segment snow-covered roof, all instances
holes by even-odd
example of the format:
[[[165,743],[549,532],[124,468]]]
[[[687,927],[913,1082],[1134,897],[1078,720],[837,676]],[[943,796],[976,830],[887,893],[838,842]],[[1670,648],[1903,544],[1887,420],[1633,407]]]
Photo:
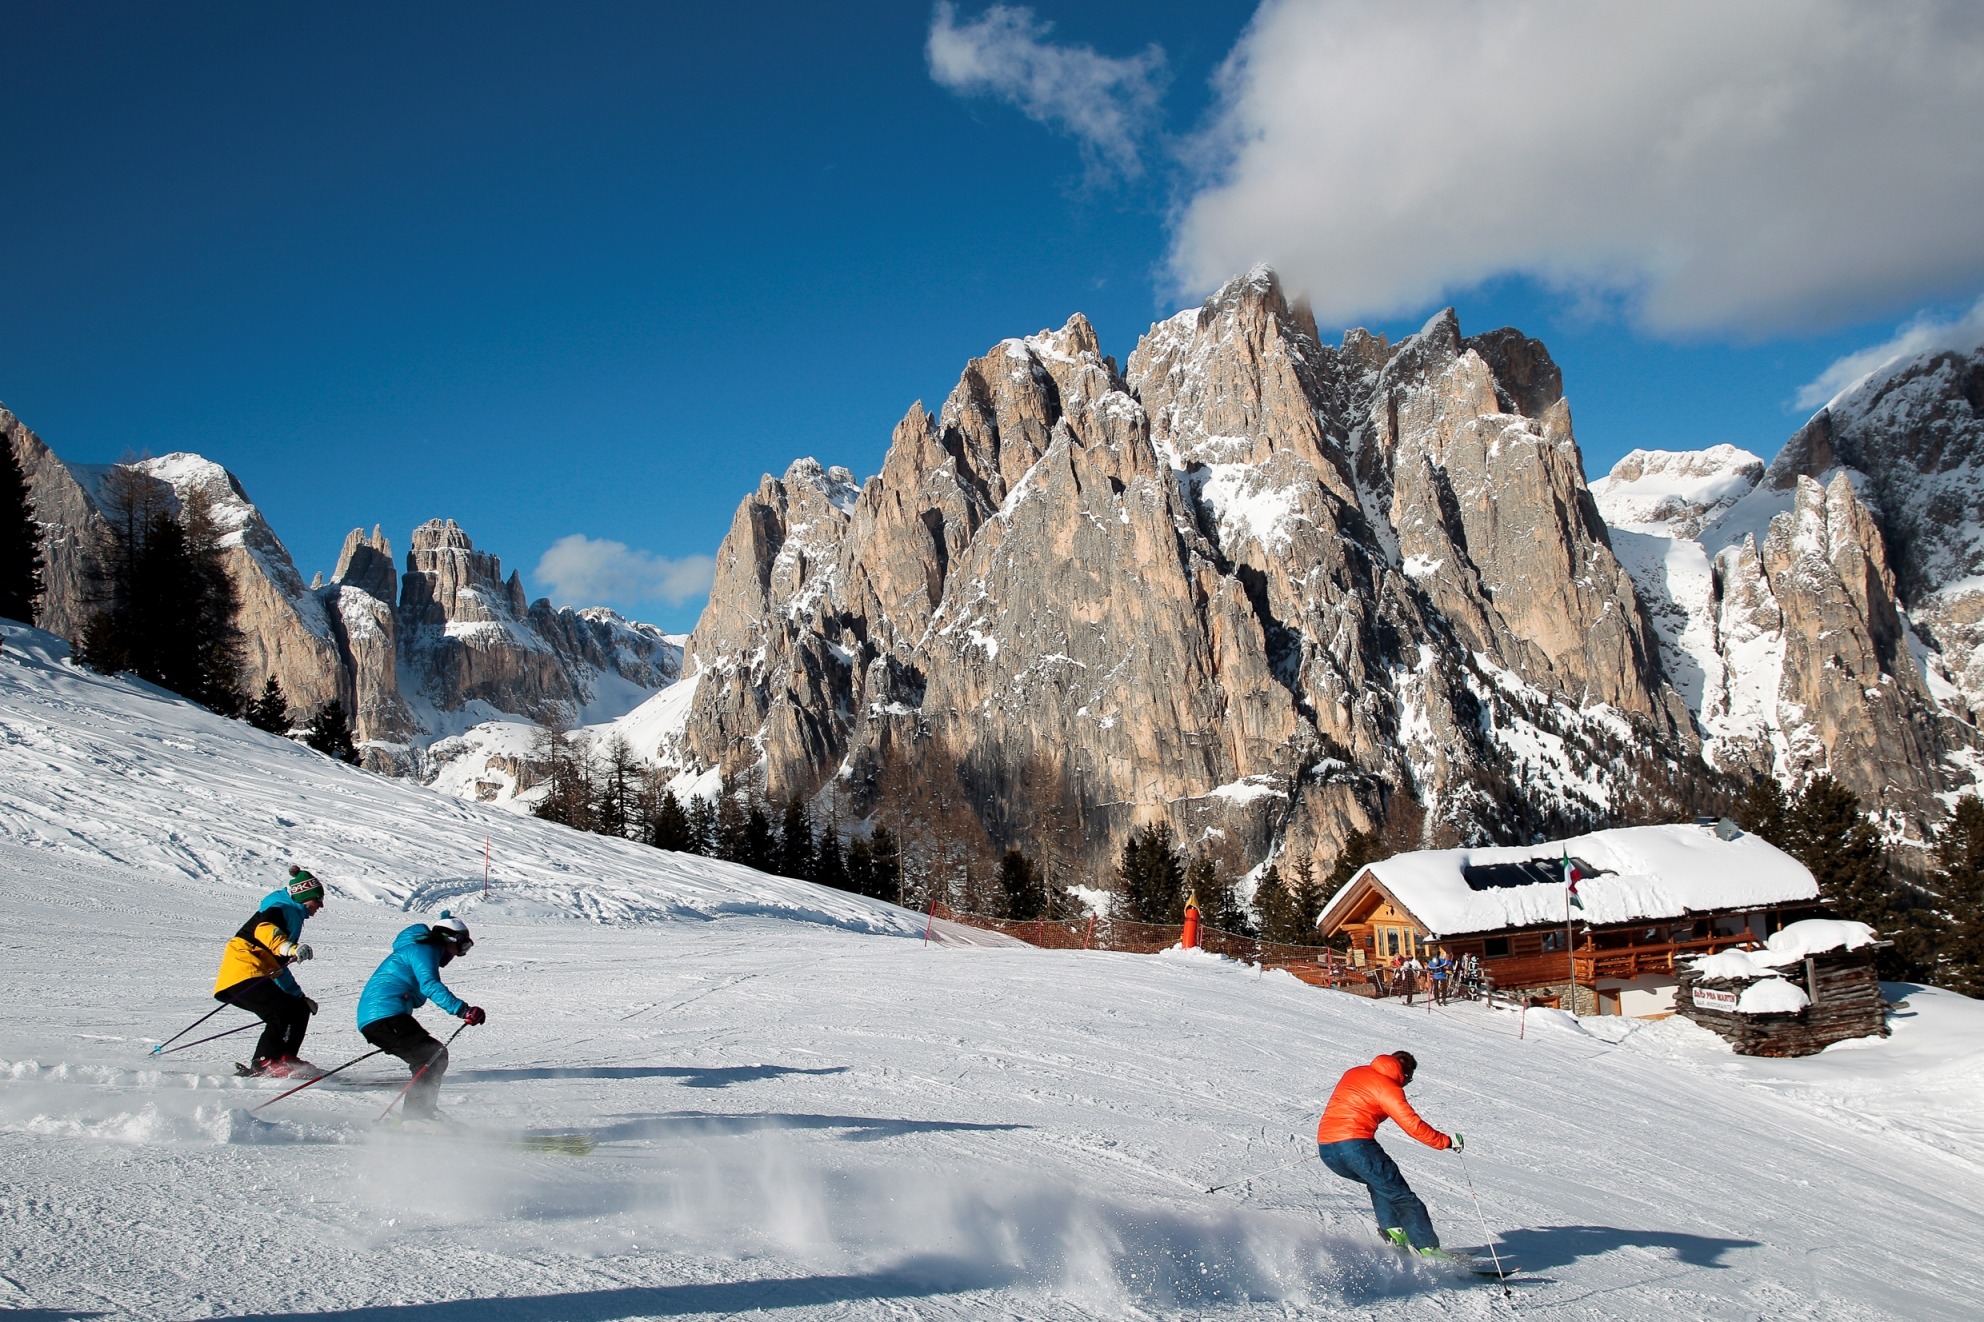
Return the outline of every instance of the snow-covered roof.
[[[1340,911],[1368,878],[1435,935],[1445,936],[1562,923],[1567,903],[1559,864],[1567,852],[1586,874],[1578,885],[1579,921],[1605,925],[1719,910],[1746,910],[1819,898],[1813,875],[1799,861],[1749,832],[1724,841],[1709,826],[1661,825],[1609,830],[1527,846],[1470,848],[1406,853],[1367,865],[1330,899],[1321,917],[1325,928],[1343,919]],[[1510,872],[1482,877],[1479,868],[1540,862],[1539,880],[1522,884],[1493,884],[1510,880]]]

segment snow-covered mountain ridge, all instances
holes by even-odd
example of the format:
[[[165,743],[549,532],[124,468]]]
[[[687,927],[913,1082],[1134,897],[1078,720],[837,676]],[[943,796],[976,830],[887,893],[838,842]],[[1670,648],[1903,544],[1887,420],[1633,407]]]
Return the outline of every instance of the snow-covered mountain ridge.
[[[1904,836],[1925,800],[1945,799],[1976,783],[1980,761],[1975,715],[1984,696],[1984,604],[1977,569],[1984,566],[1984,504],[1977,467],[1984,458],[1984,355],[1936,351],[1898,362],[1842,393],[1801,428],[1769,466],[1727,445],[1694,452],[1634,452],[1591,488],[1661,639],[1664,664],[1699,721],[1708,760],[1727,767],[1768,769],[1789,783],[1824,769],[1842,778]]]
[[[519,574],[503,577],[497,556],[477,549],[453,520],[434,520],[414,530],[402,573],[381,530],[349,534],[330,580],[305,584],[286,547],[229,471],[197,455],[173,454],[124,466],[153,483],[168,507],[200,492],[213,513],[240,604],[245,683],[252,696],[271,676],[279,682],[299,723],[335,698],[350,716],[368,766],[429,778],[436,774],[425,747],[490,720],[598,722],[623,715],[678,677],[683,639],[601,608],[574,610],[526,600]],[[74,642],[91,613],[91,577],[108,552],[101,485],[109,469],[68,466],[10,413],[0,408],[0,425],[28,477],[50,564],[38,624]]]
[[[569,831],[341,765],[139,685],[73,669],[50,636],[5,626],[0,650],[0,1181],[9,1191],[0,1305],[37,1317],[717,1317],[766,1313],[800,1322],[897,1318],[1492,1318],[1509,1308],[1493,1285],[1400,1260],[1377,1241],[1367,1198],[1314,1161],[1314,1117],[1341,1070],[1403,1047],[1420,1058],[1412,1100],[1432,1123],[1468,1138],[1462,1157],[1384,1136],[1449,1245],[1497,1244],[1525,1317],[1952,1319],[1973,1316],[1984,1272],[1968,1255],[1924,1248],[1975,1242],[1983,1228],[1984,1006],[1912,987],[1890,1038],[1845,1043],[1809,1060],[1745,1060],[1693,1025],[1374,1003],[1187,951],[1155,956],[922,945],[922,916],[802,883]],[[316,957],[296,971],[321,1005],[304,1050],[325,1065],[362,1056],[352,1002],[398,929],[445,906],[467,917],[477,943],[444,977],[490,1017],[456,1039],[441,1101],[465,1132],[431,1139],[375,1125],[406,1071],[375,1059],[259,1112],[286,1085],[233,1077],[234,1037],[157,1058],[148,1049],[206,1011],[219,948],[292,859],[318,870],[333,892],[306,932]],[[528,1128],[596,1143],[586,1158],[521,1150],[505,1138]],[[494,886],[480,897],[483,839],[493,841]]]
[[[1704,807],[1701,757],[1731,776],[1836,774],[1901,837],[1920,839],[1976,775],[1969,711],[1947,704],[1931,634],[1907,619],[1869,482],[1833,465],[1795,472],[1724,445],[1693,454],[1638,452],[1588,488],[1560,373],[1543,345],[1510,328],[1466,337],[1450,309],[1398,344],[1355,329],[1331,346],[1264,268],[1149,329],[1123,368],[1101,355],[1087,320],[1001,343],[971,363],[935,414],[916,404],[898,425],[882,469],[858,489],[808,459],[763,482],[738,508],[684,666],[700,680],[669,750],[687,771],[763,780],[774,794],[827,795],[842,813],[940,817],[951,834],[1106,868],[1129,831],[1157,820],[1242,871],[1284,854],[1328,860],[1352,831],[1422,824],[1429,843],[1512,841]]]

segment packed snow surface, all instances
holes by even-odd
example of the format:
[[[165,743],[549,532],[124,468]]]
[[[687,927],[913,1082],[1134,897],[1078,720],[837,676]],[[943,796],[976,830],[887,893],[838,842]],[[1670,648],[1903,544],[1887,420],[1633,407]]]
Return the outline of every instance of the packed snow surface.
[[[1563,922],[1566,909],[1565,887],[1560,880],[1508,887],[1471,890],[1464,877],[1464,867],[1538,860],[1555,864],[1566,854],[1600,871],[1579,881],[1580,919],[1602,925],[1726,908],[1739,909],[1818,898],[1817,884],[1802,864],[1755,835],[1745,833],[1725,842],[1709,828],[1688,825],[1663,825],[1615,829],[1531,846],[1469,848],[1404,854],[1369,865],[1368,870],[1387,892],[1433,932],[1443,936]],[[1345,897],[1357,883],[1355,877],[1333,896],[1327,909]]]
[[[1751,1060],[1678,1017],[1656,1023],[1367,1002],[1191,951],[1147,956],[924,944],[922,917],[737,869],[594,839],[348,770],[135,685],[70,671],[40,637],[13,632],[0,663],[0,1305],[39,1318],[641,1319],[1500,1317],[1512,1311],[1495,1286],[1398,1259],[1376,1242],[1367,1200],[1314,1161],[1314,1117],[1341,1070],[1405,1046],[1422,1062],[1411,1095],[1429,1121],[1468,1137],[1465,1159],[1383,1133],[1450,1246],[1480,1245],[1483,1220],[1515,1276],[1514,1313],[1542,1318],[1973,1318],[1984,1270],[1964,1249],[1984,1236],[1984,1005],[1912,986],[1889,1039],[1858,1039],[1802,1061]],[[444,977],[490,1019],[456,1039],[442,1102],[465,1132],[442,1138],[374,1127],[405,1070],[375,1058],[297,1096],[231,1075],[249,1034],[158,1057],[149,1049],[203,1013],[221,945],[293,857],[330,878],[334,894],[305,934],[318,954],[297,972],[323,1006],[304,1051],[326,1065],[361,1055],[353,999],[407,914],[449,905],[474,927],[477,946]],[[585,1156],[524,1147],[527,1130],[596,1143]],[[485,834],[496,860],[486,901],[478,876]],[[243,1022],[224,1009],[200,1033]]]

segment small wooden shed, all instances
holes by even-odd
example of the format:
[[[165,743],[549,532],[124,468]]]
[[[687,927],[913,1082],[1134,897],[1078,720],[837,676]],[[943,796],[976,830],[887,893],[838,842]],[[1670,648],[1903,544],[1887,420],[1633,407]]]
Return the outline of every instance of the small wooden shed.
[[[1870,1036],[1886,1036],[1889,1030],[1875,966],[1875,953],[1886,944],[1865,924],[1815,918],[1794,923],[1771,935],[1763,950],[1722,952],[1685,963],[1678,973],[1677,1012],[1728,1040],[1739,1054],[1770,1057],[1793,1057],[1813,1054],[1838,1041]]]

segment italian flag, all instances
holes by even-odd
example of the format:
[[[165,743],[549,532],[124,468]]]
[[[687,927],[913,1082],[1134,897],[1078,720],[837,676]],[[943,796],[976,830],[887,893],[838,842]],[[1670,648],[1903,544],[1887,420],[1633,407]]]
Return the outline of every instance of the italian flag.
[[[1562,863],[1564,880],[1569,904],[1580,909],[1584,907],[1576,889],[1582,876],[1569,854],[1566,846]]]

